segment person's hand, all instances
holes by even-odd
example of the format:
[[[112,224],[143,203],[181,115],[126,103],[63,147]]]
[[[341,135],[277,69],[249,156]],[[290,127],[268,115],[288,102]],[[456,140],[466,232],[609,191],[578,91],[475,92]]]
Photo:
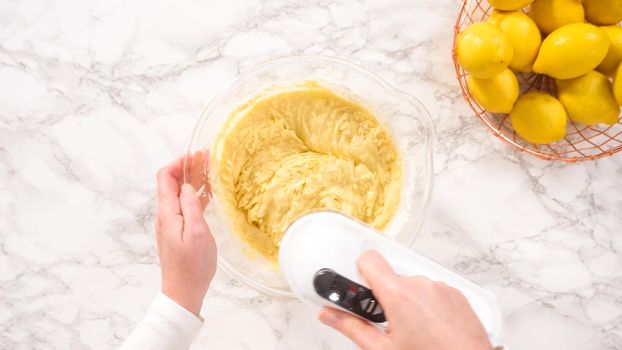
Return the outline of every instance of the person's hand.
[[[376,252],[371,251],[363,254],[358,261],[358,267],[361,274],[382,306],[390,328],[386,334],[360,318],[331,308],[323,308],[318,316],[323,323],[341,332],[364,350],[491,350],[492,346],[482,325],[461,292],[440,282],[435,282],[423,277],[408,277],[396,275],[384,258]]]
[[[201,200],[209,196],[200,197],[190,184],[182,184],[183,180],[182,169],[184,160],[180,158],[159,171],[157,177],[158,199],[158,207],[156,221],[156,228],[158,252],[161,264],[162,282],[162,292],[187,310],[198,316],[200,312],[203,300],[216,269],[216,247],[214,239],[203,217],[203,212],[206,202]]]

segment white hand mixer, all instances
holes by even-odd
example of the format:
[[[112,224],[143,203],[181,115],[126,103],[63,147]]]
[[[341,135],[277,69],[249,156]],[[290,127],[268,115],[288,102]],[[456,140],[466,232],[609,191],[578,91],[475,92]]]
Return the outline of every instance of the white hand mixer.
[[[292,291],[298,298],[319,306],[328,306],[344,310],[375,324],[382,324],[386,321],[383,309],[369,288],[358,274],[356,264],[357,259],[364,251],[373,250],[378,252],[386,259],[397,274],[424,276],[433,280],[443,282],[459,290],[463,293],[483,325],[493,343],[497,341],[501,331],[501,313],[496,301],[496,297],[489,291],[433,261],[407,249],[366,225],[341,213],[330,211],[320,211],[303,216],[290,225],[281,242],[279,257],[280,266],[284,276]]]

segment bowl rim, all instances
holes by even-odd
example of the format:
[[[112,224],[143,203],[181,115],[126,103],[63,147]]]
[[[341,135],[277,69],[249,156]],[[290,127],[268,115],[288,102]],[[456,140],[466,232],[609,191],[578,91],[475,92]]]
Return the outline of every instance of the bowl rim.
[[[425,131],[425,140],[424,145],[425,151],[424,178],[427,179],[424,188],[421,207],[415,215],[419,218],[412,230],[416,232],[406,244],[408,248],[412,247],[424,223],[433,189],[433,167],[433,149],[435,142],[435,130],[428,110],[419,99],[408,93],[397,88],[378,75],[358,64],[341,58],[321,55],[287,55],[270,59],[239,72],[228,84],[212,97],[202,111],[193,129],[190,143],[187,150],[187,155],[184,159],[184,182],[188,182],[186,160],[190,157],[192,149],[199,132],[199,128],[221,101],[246,80],[251,76],[278,65],[296,63],[302,63],[306,61],[323,62],[347,68],[372,79],[383,88],[400,96],[409,103],[422,112],[417,119],[423,124]],[[228,275],[246,285],[267,295],[284,300],[297,300],[296,296],[290,291],[270,288],[247,277],[227,261],[222,255],[217,254],[217,264],[219,268],[225,271]]]

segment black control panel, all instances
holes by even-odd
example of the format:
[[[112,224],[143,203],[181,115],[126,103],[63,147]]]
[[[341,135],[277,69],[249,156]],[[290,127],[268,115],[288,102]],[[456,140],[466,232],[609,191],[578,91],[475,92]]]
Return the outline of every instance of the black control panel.
[[[382,308],[373,294],[371,290],[346,278],[330,269],[326,268],[320,270],[316,273],[313,281],[316,292],[325,299],[374,323],[380,323],[387,322]]]

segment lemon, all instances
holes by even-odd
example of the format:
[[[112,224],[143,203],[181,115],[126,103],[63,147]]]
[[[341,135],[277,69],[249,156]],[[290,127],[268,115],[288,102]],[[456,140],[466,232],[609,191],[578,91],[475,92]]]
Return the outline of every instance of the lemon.
[[[516,103],[510,115],[512,125],[517,134],[529,142],[540,144],[544,144],[554,142],[563,138],[566,133],[567,114],[560,101],[548,94],[539,92],[530,92],[520,97]]]
[[[535,0],[531,6],[529,13],[530,15],[541,30],[545,33],[551,33],[558,28],[571,23],[584,22],[584,9],[580,0]]]
[[[469,91],[478,103],[488,111],[494,113],[509,113],[512,109],[519,95],[519,85],[515,74],[509,69],[505,69],[502,73],[490,79],[479,79],[469,75],[468,82]]]
[[[598,27],[587,23],[573,23],[562,27],[556,30],[545,39],[542,44],[537,58],[533,67],[533,72],[549,75],[557,79],[572,79],[581,76],[594,69],[601,63],[607,54],[610,44],[610,42],[605,31]]]
[[[513,57],[513,50],[512,45],[500,29],[488,23],[481,22],[472,24],[463,31],[459,36],[457,42],[457,53],[458,59],[463,68],[476,78],[486,79],[491,78],[499,74],[507,68]]]
[[[558,96],[567,113],[569,118],[575,122],[590,125],[604,123],[609,125],[616,123],[619,115],[619,105],[614,97],[611,84],[608,78],[604,75],[596,71],[592,71],[582,76],[574,79],[566,80],[557,80]]]
[[[583,5],[585,9],[585,14],[588,21],[595,24],[604,25],[611,25],[622,21],[622,1],[618,0],[583,0]]]
[[[622,105],[622,63],[621,63],[616,72],[613,82],[613,88],[614,96],[619,105]]]
[[[496,9],[508,11],[521,9],[522,8],[528,5],[534,1],[535,0],[489,0],[489,3]]]
[[[506,35],[513,47],[514,55],[509,67],[516,71],[525,72],[530,72],[539,50],[542,40],[540,32],[534,21],[524,13],[520,11],[506,12],[493,11],[488,20],[488,22],[498,27]]]
[[[606,33],[611,43],[611,45],[605,58],[601,64],[597,68],[597,70],[609,76],[613,76],[614,75],[619,64],[622,60],[622,27],[616,26],[607,26],[601,27]]]

